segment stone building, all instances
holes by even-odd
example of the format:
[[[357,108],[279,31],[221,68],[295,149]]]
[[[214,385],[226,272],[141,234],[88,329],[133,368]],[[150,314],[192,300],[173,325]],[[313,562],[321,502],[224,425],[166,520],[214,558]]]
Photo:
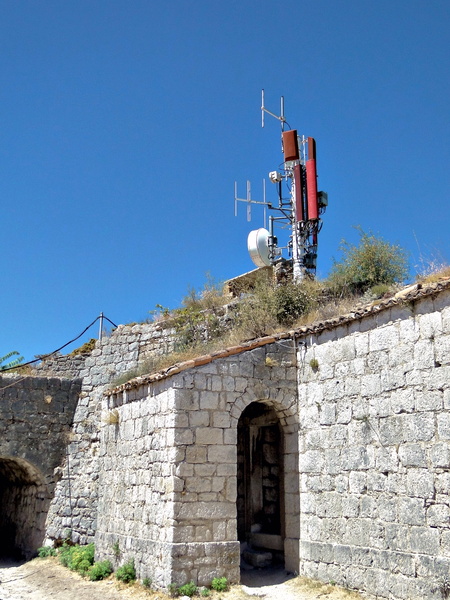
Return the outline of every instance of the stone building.
[[[121,386],[111,387],[112,379],[135,366],[145,356],[170,344],[171,332],[158,325],[121,326],[88,356],[58,359],[42,367],[60,390],[80,387],[69,430],[65,421],[55,433],[66,453],[46,466],[34,454],[16,446],[14,441],[32,415],[16,417],[14,406],[28,403],[34,377],[21,382],[9,377],[0,378],[0,394],[10,399],[0,405],[0,423],[6,435],[0,443],[0,493],[7,505],[22,495],[22,508],[15,514],[1,513],[0,528],[13,521],[15,529],[8,538],[19,550],[31,551],[37,539],[24,543],[32,518],[32,507],[39,483],[47,485],[46,521],[40,535],[50,540],[70,534],[75,541],[96,543],[97,558],[118,561],[134,559],[140,579],[148,576],[160,587],[192,580],[207,585],[215,575],[239,582],[240,553],[245,547],[248,559],[282,561],[287,570],[361,590],[380,598],[437,598],[441,579],[449,573],[450,541],[450,281],[411,287],[394,297],[345,316],[257,340],[176,365],[159,373],[138,377]],[[45,385],[40,383],[42,392],[33,395],[33,410],[46,424],[56,403],[45,403]]]

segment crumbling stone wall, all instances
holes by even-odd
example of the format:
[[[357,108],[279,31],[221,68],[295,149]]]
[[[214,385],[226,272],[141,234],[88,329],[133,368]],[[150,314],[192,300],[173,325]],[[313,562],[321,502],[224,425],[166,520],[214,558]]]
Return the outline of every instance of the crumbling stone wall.
[[[381,598],[433,598],[439,596],[439,582],[450,568],[450,501],[448,493],[450,482],[450,292],[445,290],[438,295],[426,297],[405,305],[398,306],[303,339],[307,346],[299,345],[299,413],[301,425],[299,467],[301,482],[301,541],[300,562],[302,574],[362,590]]]

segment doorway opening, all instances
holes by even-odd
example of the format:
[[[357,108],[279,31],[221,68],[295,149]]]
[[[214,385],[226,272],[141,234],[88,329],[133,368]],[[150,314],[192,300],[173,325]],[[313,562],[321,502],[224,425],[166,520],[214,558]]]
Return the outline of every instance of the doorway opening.
[[[25,460],[17,458],[5,457],[0,457],[0,557],[16,559],[31,558],[42,544],[45,530],[45,521],[50,501],[48,490],[38,470]]]
[[[241,544],[241,552],[244,562],[257,567],[266,567],[284,564],[285,517],[284,512],[284,478],[283,467],[284,445],[283,432],[277,415],[271,407],[255,401],[243,411],[238,423],[237,462],[237,521],[238,539]]]

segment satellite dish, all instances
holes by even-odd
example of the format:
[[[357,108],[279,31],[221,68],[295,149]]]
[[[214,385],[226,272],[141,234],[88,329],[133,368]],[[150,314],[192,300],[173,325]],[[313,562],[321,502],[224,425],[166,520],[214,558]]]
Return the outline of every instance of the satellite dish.
[[[271,266],[271,261],[269,257],[269,247],[268,242],[270,235],[268,230],[264,228],[259,228],[259,229],[251,231],[248,236],[247,245],[250,256],[254,264],[258,267]]]

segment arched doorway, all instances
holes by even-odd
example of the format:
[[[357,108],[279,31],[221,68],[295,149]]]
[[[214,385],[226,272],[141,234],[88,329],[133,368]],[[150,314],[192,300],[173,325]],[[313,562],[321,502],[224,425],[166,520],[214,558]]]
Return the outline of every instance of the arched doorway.
[[[28,462],[22,459],[9,457],[0,457],[0,556],[12,558],[31,558],[36,552],[37,548],[41,546],[44,538],[45,522],[50,500],[48,490],[39,471]]]
[[[245,560],[255,566],[262,567],[284,563],[284,541],[285,533],[283,460],[284,452],[284,436],[278,417],[272,407],[255,401],[244,410],[238,422],[237,465],[237,519],[238,539],[245,550],[243,555]]]

